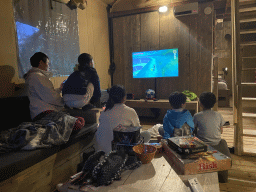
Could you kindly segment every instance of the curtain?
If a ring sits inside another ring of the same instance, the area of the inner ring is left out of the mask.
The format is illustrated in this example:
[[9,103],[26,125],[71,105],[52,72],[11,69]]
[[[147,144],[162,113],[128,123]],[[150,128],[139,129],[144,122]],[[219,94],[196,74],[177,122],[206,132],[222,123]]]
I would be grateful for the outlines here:
[[50,64],[50,71],[53,72],[54,76],[60,76],[69,75],[73,72],[73,68],[77,62],[80,51],[79,45],[78,26],[77,10],[71,10],[64,4],[57,2],[52,2],[49,0],[14,0],[14,16],[16,25],[18,52],[18,60],[19,76],[21,77],[31,68],[30,61],[30,57],[36,52],[42,52],[49,56]]

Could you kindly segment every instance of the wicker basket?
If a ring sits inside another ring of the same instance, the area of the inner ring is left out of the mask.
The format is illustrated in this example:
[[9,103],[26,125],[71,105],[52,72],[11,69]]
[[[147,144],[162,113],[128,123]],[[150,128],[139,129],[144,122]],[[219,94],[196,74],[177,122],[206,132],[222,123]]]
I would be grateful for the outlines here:
[[133,147],[133,151],[135,152],[137,156],[141,161],[144,164],[150,163],[154,157],[157,150],[158,149],[154,146],[150,145],[139,144],[141,145],[137,145]]

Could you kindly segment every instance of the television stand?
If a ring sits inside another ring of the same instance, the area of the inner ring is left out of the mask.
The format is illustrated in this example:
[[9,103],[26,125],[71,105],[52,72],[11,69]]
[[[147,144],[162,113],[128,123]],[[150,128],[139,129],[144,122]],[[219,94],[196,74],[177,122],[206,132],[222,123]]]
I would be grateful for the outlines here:
[[[141,100],[126,100],[126,105],[132,108],[155,108],[166,109],[171,109],[171,107],[169,103],[169,100],[165,99],[160,99],[155,101],[153,100],[149,100],[145,101],[144,99],[139,99]],[[199,106],[198,101],[189,101],[191,102],[186,102],[186,107],[184,107],[190,111],[192,115],[199,112]]]

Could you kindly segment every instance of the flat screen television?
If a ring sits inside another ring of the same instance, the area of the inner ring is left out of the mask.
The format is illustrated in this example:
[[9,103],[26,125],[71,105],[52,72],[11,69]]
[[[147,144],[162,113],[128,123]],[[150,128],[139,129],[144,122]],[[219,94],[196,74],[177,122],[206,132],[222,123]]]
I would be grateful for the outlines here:
[[170,77],[178,77],[179,75],[179,71],[178,52],[178,48],[172,48],[174,49],[154,50],[152,51],[134,52],[132,54],[133,78],[151,78]]

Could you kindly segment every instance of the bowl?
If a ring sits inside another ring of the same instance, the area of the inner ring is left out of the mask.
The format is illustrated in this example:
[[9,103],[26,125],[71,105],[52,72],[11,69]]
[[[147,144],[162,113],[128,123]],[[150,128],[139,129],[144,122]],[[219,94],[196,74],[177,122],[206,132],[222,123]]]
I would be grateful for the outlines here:
[[157,149],[155,146],[149,145],[139,144],[141,145],[137,145],[133,147],[133,150],[139,159],[141,160],[142,164],[146,164],[151,162],[154,157],[156,153]]

